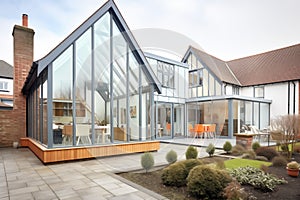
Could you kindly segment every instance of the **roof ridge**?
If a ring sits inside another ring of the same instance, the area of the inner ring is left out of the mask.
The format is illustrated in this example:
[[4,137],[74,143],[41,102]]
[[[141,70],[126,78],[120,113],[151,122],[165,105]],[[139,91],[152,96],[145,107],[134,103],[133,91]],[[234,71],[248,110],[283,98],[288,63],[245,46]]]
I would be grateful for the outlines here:
[[245,56],[240,58],[234,59],[227,61],[225,62],[230,62],[239,60],[253,57],[259,56],[270,53],[278,51],[280,51],[294,47],[298,46],[299,45],[300,47],[300,43],[296,44],[289,46],[284,47],[272,50],[267,51],[260,53],[258,53],[253,55]]

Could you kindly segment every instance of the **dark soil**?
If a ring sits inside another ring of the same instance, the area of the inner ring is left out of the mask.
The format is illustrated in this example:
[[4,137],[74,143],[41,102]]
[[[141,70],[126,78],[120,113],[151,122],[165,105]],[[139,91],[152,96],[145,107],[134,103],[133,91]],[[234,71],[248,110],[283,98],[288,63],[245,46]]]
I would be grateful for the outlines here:
[[[118,174],[121,176],[129,180],[146,188],[155,192],[172,200],[187,199],[192,200],[197,199],[192,197],[187,193],[187,188],[183,187],[177,188],[178,187],[163,186],[161,179],[162,168],[157,168],[152,171],[147,173],[143,170]],[[285,167],[274,167],[270,166],[267,172],[277,176],[278,178],[283,178],[289,182],[287,184],[279,185],[276,188],[273,192],[263,192],[250,186],[243,186],[247,192],[253,195],[259,200],[271,199],[274,200],[293,200],[300,199],[300,175],[298,178],[290,177],[287,173]],[[203,158],[204,163],[210,163],[223,158],[213,157],[211,158]],[[293,155],[293,159],[300,162],[300,154],[298,153]]]

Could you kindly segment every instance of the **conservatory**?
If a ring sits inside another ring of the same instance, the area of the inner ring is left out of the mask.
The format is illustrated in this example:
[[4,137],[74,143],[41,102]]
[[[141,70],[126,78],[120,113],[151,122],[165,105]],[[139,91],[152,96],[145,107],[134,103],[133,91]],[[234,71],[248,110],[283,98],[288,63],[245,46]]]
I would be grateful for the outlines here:
[[150,67],[113,1],[108,1],[78,28],[44,58],[34,63],[22,92],[27,95],[27,107],[28,137],[33,138],[48,148],[96,145],[108,144],[129,143],[133,141],[148,141],[154,138],[154,114],[154,92],[161,93],[161,87]]

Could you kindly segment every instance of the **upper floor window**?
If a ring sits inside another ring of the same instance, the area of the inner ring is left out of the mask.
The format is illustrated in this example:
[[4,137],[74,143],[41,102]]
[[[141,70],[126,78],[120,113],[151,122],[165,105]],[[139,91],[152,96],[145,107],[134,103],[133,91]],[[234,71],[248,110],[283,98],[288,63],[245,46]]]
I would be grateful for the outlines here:
[[239,95],[239,87],[237,86],[232,86],[232,94],[235,95]]
[[262,86],[256,86],[258,87],[254,87],[254,97],[260,98],[264,98],[264,87]]
[[164,87],[174,88],[174,67],[173,65],[158,61],[157,70],[157,75],[160,82]]
[[8,82],[2,81],[0,81],[0,91],[8,91]]
[[192,70],[194,71],[190,71],[189,74],[189,86],[191,87],[202,86],[203,82],[203,71],[201,70]]

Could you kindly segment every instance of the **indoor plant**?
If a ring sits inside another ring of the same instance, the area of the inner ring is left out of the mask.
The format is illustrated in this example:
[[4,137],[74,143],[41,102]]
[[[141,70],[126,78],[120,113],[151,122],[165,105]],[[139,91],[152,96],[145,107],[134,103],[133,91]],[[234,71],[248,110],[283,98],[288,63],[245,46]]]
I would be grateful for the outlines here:
[[296,162],[296,161],[292,161],[288,163],[286,168],[287,170],[288,175],[296,177],[298,177],[299,173],[299,169],[300,167],[299,163]]

